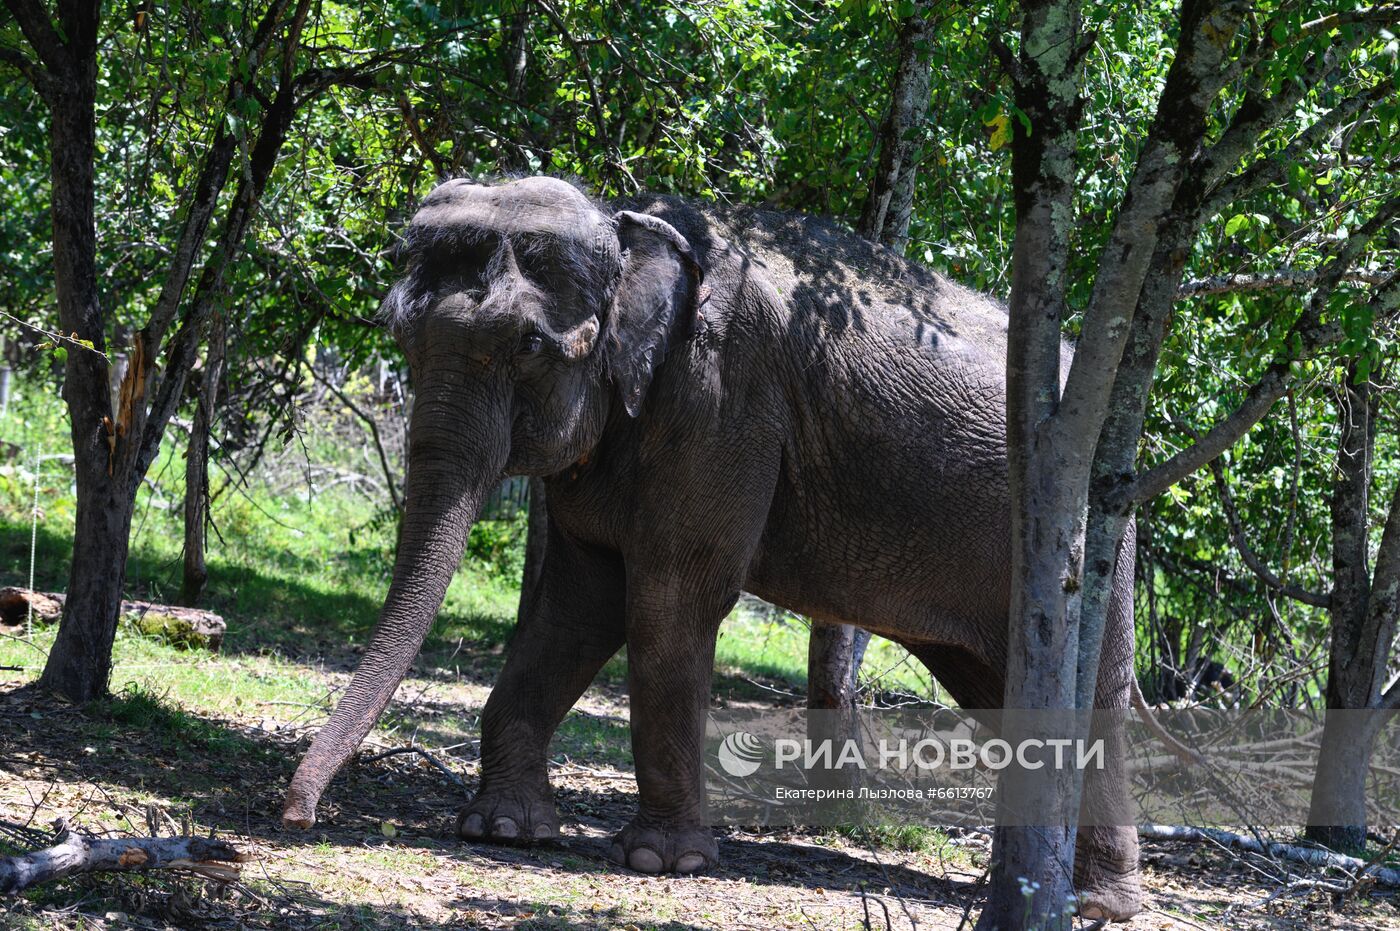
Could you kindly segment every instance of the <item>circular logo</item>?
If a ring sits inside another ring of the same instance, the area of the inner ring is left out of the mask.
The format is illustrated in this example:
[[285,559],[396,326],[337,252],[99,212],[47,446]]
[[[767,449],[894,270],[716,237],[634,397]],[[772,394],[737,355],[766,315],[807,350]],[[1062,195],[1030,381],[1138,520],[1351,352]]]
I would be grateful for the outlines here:
[[729,775],[741,778],[751,776],[760,768],[763,755],[762,743],[754,734],[738,730],[726,736],[719,747],[718,756],[721,767]]

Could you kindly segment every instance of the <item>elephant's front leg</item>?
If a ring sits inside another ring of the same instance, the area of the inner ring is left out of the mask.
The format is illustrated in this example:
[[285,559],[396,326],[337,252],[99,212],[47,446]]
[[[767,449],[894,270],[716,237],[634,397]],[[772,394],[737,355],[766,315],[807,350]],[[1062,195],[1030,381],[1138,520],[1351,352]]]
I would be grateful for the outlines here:
[[522,618],[508,648],[506,663],[488,700],[482,718],[481,784],[476,796],[460,813],[457,830],[462,838],[507,842],[525,842],[558,836],[559,824],[547,775],[547,748],[557,726],[603,665],[621,647],[624,637],[625,579],[620,558],[614,554],[579,548],[552,531],[537,594],[530,607],[531,616]]
[[632,743],[640,798],[639,814],[616,837],[609,853],[612,859],[644,873],[672,872],[693,873],[718,865],[718,846],[706,820],[703,760],[703,739],[709,700],[715,642],[719,624],[738,596],[737,586],[699,594],[684,591],[681,579],[630,579],[627,632]]

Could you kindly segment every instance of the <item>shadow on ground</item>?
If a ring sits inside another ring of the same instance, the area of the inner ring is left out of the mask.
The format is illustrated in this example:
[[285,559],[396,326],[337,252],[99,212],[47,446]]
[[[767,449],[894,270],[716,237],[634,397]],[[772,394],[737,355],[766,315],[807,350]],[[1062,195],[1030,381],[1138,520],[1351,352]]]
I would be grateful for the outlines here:
[[[283,832],[276,818],[282,791],[306,742],[304,732],[272,732],[167,706],[149,694],[135,691],[78,709],[27,686],[0,691],[0,773],[35,786],[66,787],[72,798],[51,798],[49,806],[76,818],[125,816],[139,833],[145,833],[143,801],[188,814],[194,822],[267,852],[268,884],[278,890],[277,869],[307,848],[382,849],[385,857],[422,856],[495,877],[573,874],[637,883],[656,882],[621,870],[605,858],[609,836],[624,825],[635,809],[634,786],[625,780],[589,786],[572,779],[556,779],[557,801],[566,829],[560,842],[530,849],[464,844],[451,831],[465,792],[411,754],[349,765],[327,791],[318,826],[303,835]],[[843,852],[790,841],[721,836],[721,878],[739,878],[751,885],[837,890],[858,882],[924,901],[966,894],[967,885],[932,877],[898,865],[883,867]],[[546,892],[535,905],[504,890],[498,895],[459,895],[450,901],[451,908],[511,922],[514,927],[577,929],[615,927],[620,923],[605,913],[581,921],[573,905],[555,913]],[[341,927],[462,927],[462,918],[440,925],[378,905],[363,908],[322,900],[310,887],[285,890],[293,912],[281,926],[316,925],[332,913]],[[617,741],[626,742],[625,720],[607,718],[604,736],[592,751],[578,746],[570,761],[583,768],[614,766]],[[91,878],[74,881],[89,895],[94,888],[125,896],[130,888]],[[147,906],[198,910],[154,893]],[[237,919],[239,926],[258,927],[265,917],[255,909]],[[202,904],[223,914],[251,905],[228,902]],[[677,921],[659,921],[647,926],[678,930],[699,927]],[[54,886],[32,902],[65,901]]]

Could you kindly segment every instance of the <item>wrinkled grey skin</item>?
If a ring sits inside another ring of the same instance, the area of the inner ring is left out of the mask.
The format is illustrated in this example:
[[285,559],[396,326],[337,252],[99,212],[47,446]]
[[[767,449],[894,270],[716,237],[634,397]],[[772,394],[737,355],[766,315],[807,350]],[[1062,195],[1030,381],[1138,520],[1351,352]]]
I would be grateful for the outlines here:
[[[717,863],[717,844],[703,820],[702,740],[718,626],[743,589],[821,622],[856,624],[907,646],[965,708],[999,708],[1006,666],[1010,535],[1004,410],[1006,314],[1000,305],[814,218],[655,199],[602,208],[561,180],[531,178],[496,186],[446,182],[428,197],[408,230],[408,272],[386,300],[385,317],[407,355],[416,387],[405,520],[392,584],[378,627],[350,687],[294,775],[283,814],[288,825],[310,826],[320,795],[387,703],[427,634],[482,501],[503,474],[548,476],[548,556],[529,617],[523,618],[483,717],[481,787],[458,821],[462,837],[500,842],[554,837],[559,829],[544,761],[553,730],[607,660],[626,642],[640,811],[613,843],[612,857],[642,872],[696,872]],[[1086,914],[1123,919],[1141,909],[1135,831],[1095,827],[1081,831],[1077,871]],[[1131,544],[1127,540],[1103,655],[1097,704],[1124,710],[1131,697]]]

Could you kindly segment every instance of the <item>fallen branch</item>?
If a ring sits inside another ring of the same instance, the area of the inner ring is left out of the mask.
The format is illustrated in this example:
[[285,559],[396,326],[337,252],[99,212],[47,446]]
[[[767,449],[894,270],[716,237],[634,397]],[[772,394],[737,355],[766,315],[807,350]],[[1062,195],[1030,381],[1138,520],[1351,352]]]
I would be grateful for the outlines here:
[[360,762],[367,763],[378,761],[392,756],[412,753],[420,756],[435,767],[454,784],[461,788],[466,789],[466,782],[428,751],[418,746],[405,746],[384,751],[367,757],[361,758]]
[[55,822],[55,843],[50,847],[19,856],[0,858],[0,895],[14,895],[31,886],[75,874],[111,871],[147,871],[161,869],[179,869],[224,882],[235,880],[241,875],[238,864],[251,858],[226,842],[209,838],[192,837],[103,839],[91,837],[72,831],[62,819]]
[[1377,861],[1368,861],[1318,848],[1276,843],[1264,843],[1256,839],[1224,830],[1170,825],[1143,825],[1138,828],[1139,837],[1145,839],[1213,843],[1225,847],[1318,867],[1334,868],[1356,874],[1355,879],[1364,877],[1384,886],[1400,888],[1400,870],[1379,866]]

